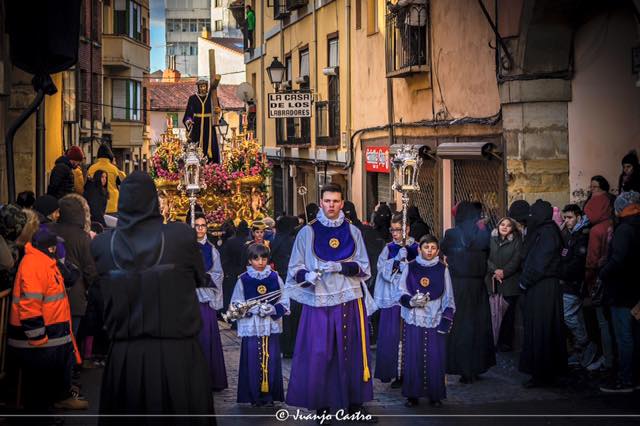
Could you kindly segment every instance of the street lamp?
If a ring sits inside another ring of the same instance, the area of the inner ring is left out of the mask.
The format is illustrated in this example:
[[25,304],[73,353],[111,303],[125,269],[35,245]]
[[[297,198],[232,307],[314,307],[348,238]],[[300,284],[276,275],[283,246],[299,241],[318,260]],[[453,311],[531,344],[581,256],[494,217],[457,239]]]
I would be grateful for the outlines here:
[[283,80],[286,71],[286,67],[279,61],[277,57],[274,57],[273,61],[267,69],[271,83],[274,87],[277,92]]
[[394,172],[394,181],[392,187],[393,190],[400,192],[402,199],[402,212],[403,216],[402,229],[403,245],[406,244],[407,232],[406,233],[407,219],[407,212],[410,192],[420,191],[420,187],[418,181],[418,176],[422,162],[422,158],[418,155],[418,151],[414,145],[401,145],[398,150],[393,160],[392,165]]
[[218,123],[219,130],[223,140],[225,140],[228,133],[229,127],[229,126],[224,117],[221,117]]

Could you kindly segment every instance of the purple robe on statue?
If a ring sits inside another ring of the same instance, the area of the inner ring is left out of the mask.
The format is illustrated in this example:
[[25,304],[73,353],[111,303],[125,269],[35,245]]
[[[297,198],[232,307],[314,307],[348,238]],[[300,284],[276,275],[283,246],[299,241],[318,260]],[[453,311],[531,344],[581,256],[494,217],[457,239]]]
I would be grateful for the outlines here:
[[[405,327],[403,359],[404,371],[402,391],[403,396],[410,398],[428,397],[432,401],[439,401],[446,398],[445,372],[446,368],[446,337],[453,323],[455,305],[450,276],[446,266],[439,262],[438,256],[429,262],[419,256],[404,271],[400,280],[402,316],[405,322]],[[429,300],[425,307],[411,307],[410,299],[419,292],[429,294]]]
[[[363,240],[359,230],[345,220],[342,212],[337,220],[330,220],[320,211],[317,218],[299,232],[295,242],[288,270],[287,287],[292,298],[303,304],[294,353],[286,401],[288,405],[303,407],[310,409],[344,409],[370,401],[373,397],[372,378],[369,363],[368,315],[375,307],[363,283],[370,275],[369,264]],[[339,262],[342,269],[338,272],[324,272],[315,284],[305,282],[305,275],[310,271],[322,270],[329,262]]]

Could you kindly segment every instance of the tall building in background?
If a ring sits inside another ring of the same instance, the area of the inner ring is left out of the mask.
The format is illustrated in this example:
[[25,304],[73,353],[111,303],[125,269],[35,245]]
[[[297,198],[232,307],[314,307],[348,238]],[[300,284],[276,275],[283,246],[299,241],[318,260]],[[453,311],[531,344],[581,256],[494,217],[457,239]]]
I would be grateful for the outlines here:
[[169,68],[169,58],[174,55],[176,59],[176,68],[183,76],[197,76],[198,70],[198,38],[204,27],[211,32],[212,0],[165,0],[165,26],[166,56],[165,60],[166,68]]
[[228,8],[229,3],[231,3],[231,0],[211,0],[211,36],[217,38],[242,38],[243,36],[241,29],[232,15]]

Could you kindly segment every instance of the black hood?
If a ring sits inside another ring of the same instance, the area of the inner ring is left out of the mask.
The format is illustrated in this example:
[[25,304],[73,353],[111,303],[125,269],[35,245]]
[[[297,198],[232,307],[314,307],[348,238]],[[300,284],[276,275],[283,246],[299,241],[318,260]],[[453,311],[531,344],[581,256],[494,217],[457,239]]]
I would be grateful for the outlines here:
[[314,203],[311,203],[307,205],[305,209],[307,218],[308,218],[308,221],[311,221],[315,219],[319,211],[319,209],[318,205]]
[[63,164],[69,167],[69,168],[73,168],[73,164],[72,164],[70,159],[63,155],[56,159],[55,164]]
[[126,178],[120,187],[120,193],[118,203],[118,219],[116,229],[116,235],[114,239],[114,256],[122,267],[127,269],[152,265],[157,259],[161,241],[161,232],[163,219],[160,213],[158,195],[154,182],[148,174],[140,171],[135,171]]
[[532,232],[541,225],[547,222],[552,221],[553,213],[553,207],[549,202],[539,199],[531,205],[530,213],[527,220],[528,232]]
[[113,161],[114,156],[112,151],[108,145],[103,144],[99,147],[97,155],[97,158],[106,158],[110,160],[111,161]]
[[344,206],[342,210],[346,218],[354,224],[354,225],[359,226],[361,222],[360,221],[357,215],[357,212],[354,204],[350,201],[345,201]]
[[407,210],[407,219],[410,225],[416,222],[422,222],[422,218],[421,218],[419,210],[417,206],[409,206]]
[[276,224],[276,238],[279,236],[288,236],[294,233],[295,229],[298,225],[298,218],[293,216],[282,216],[277,219]]

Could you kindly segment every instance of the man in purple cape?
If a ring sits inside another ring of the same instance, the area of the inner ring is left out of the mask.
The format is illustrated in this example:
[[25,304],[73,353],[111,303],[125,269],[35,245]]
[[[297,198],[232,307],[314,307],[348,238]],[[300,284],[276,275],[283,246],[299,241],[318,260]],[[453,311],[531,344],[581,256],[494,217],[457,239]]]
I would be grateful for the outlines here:
[[303,407],[314,410],[320,415],[340,410],[348,410],[350,414],[365,414],[362,404],[373,399],[373,388],[370,366],[367,307],[366,298],[371,299],[364,283],[370,276],[369,261],[360,231],[346,220],[341,210],[343,206],[342,191],[338,185],[330,184],[323,187],[321,193],[321,208],[316,219],[301,229],[297,236],[289,264],[286,287],[290,297],[303,305],[294,353],[286,401],[288,405]]

